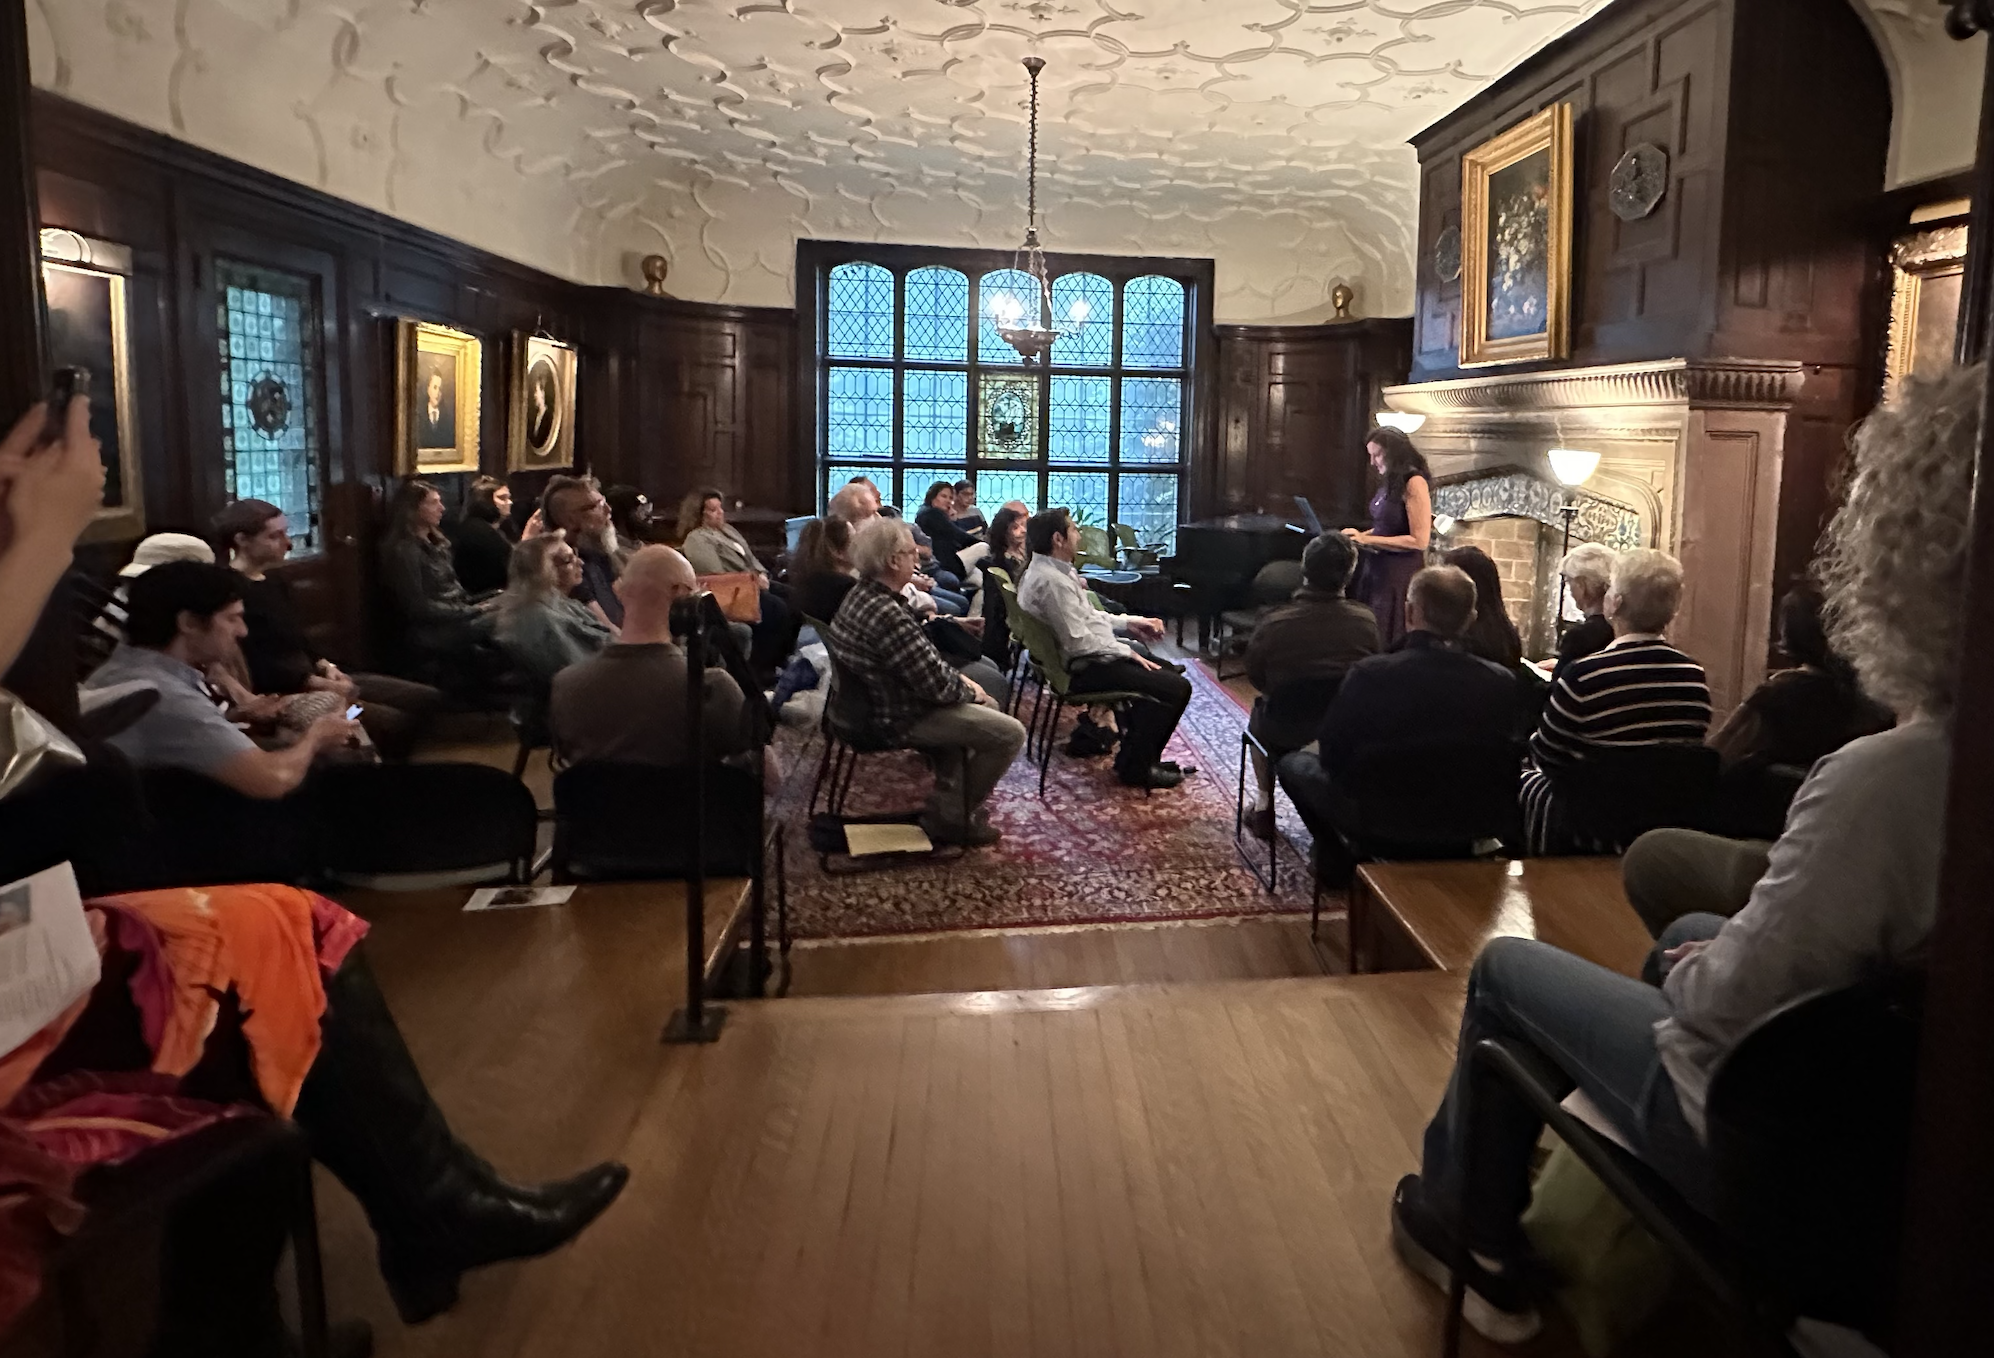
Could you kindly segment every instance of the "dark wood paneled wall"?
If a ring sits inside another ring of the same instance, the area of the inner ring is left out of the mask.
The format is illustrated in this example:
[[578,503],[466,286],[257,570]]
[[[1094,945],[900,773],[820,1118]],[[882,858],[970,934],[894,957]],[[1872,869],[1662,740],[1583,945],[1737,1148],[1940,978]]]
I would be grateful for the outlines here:
[[[790,433],[792,313],[702,305],[571,283],[44,93],[35,95],[34,128],[42,222],[129,246],[133,252],[133,350],[148,526],[199,530],[224,502],[214,261],[219,258],[275,268],[314,280],[323,316],[324,557],[297,565],[292,579],[331,650],[355,664],[366,660],[371,543],[381,501],[393,480],[394,319],[405,315],[476,333],[486,343],[481,416],[484,471],[505,475],[509,348],[513,332],[542,330],[581,349],[577,459],[607,482],[632,481],[667,506],[695,482],[714,481],[750,502],[785,511],[807,502],[808,470],[797,468]],[[465,478],[439,478],[454,497]]]
[[1220,379],[1215,478],[1217,513],[1267,512],[1286,516],[1294,513],[1293,496],[1307,496],[1326,527],[1365,523],[1369,469],[1362,440],[1380,406],[1379,388],[1405,380],[1410,356],[1412,321],[1402,318],[1289,327],[1217,326]]

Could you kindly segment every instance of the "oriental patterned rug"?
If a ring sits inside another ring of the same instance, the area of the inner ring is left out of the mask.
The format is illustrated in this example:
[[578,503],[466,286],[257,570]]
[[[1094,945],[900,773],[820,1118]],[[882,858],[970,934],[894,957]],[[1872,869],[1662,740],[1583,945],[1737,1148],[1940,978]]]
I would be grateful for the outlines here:
[[[1109,758],[1075,759],[1056,749],[1043,802],[1038,795],[1038,769],[1021,755],[987,803],[992,821],[1005,835],[1000,844],[946,861],[914,862],[857,873],[826,874],[802,833],[806,810],[823,745],[816,733],[783,728],[777,746],[788,773],[772,810],[789,828],[789,902],[792,933],[799,939],[878,937],[954,931],[1219,918],[1308,911],[1308,833],[1284,797],[1276,798],[1281,832],[1275,892],[1264,892],[1232,845],[1242,709],[1206,672],[1192,664],[1193,698],[1165,756],[1201,770],[1177,789],[1147,795],[1116,782]],[[864,756],[845,811],[854,816],[918,809],[933,783],[924,761],[908,752]],[[1061,719],[1061,743],[1075,718],[1069,713]]]

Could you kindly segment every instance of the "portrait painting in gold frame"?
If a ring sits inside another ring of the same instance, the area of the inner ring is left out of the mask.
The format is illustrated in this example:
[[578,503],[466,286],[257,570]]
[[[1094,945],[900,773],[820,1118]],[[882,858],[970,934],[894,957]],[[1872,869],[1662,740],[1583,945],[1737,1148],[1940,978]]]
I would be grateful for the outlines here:
[[477,472],[480,465],[480,421],[482,346],[477,337],[443,326],[406,319],[397,322],[396,458],[399,475]]
[[136,539],[144,534],[142,468],[131,354],[130,277],[134,268],[130,248],[85,237],[65,229],[42,229],[40,239],[51,366],[84,368],[91,376],[91,426],[106,466],[103,501],[83,535],[85,541]]
[[546,337],[515,334],[511,381],[508,469],[514,472],[565,468],[573,466],[578,355],[573,347]]
[[1573,196],[1572,106],[1560,102],[1465,153],[1462,168],[1462,243],[1460,364],[1464,367],[1568,357],[1570,351],[1569,322]]
[[1892,277],[1891,312],[1886,349],[1884,399],[1893,398],[1906,375],[1941,372],[1952,366],[1968,243],[1968,225],[1963,222],[1920,230],[1897,240],[1891,249]]

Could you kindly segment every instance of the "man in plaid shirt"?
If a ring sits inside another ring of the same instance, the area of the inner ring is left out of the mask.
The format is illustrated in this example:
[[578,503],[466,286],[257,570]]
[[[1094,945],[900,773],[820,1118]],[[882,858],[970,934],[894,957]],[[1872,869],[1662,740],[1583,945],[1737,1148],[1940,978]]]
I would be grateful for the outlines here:
[[[851,541],[851,558],[860,576],[839,607],[826,642],[842,674],[859,688],[865,711],[864,722],[868,735],[924,751],[936,769],[936,784],[922,820],[931,838],[942,843],[989,846],[1001,837],[982,812],[983,803],[1025,743],[1023,724],[1005,714],[975,679],[951,667],[927,636],[900,593],[917,568],[917,549],[905,521],[881,518],[869,522]],[[978,660],[987,678],[996,667]]]

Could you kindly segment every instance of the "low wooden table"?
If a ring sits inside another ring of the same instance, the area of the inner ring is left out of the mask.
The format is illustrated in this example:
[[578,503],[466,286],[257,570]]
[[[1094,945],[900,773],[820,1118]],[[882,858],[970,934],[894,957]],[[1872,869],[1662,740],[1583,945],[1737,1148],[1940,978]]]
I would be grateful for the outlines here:
[[1628,976],[1637,976],[1654,942],[1624,895],[1618,858],[1589,857],[1467,862],[1373,863],[1359,867],[1350,892],[1349,922],[1353,971],[1437,969],[1465,974],[1490,938],[1505,936],[1539,939]]

